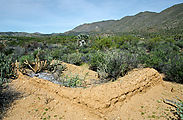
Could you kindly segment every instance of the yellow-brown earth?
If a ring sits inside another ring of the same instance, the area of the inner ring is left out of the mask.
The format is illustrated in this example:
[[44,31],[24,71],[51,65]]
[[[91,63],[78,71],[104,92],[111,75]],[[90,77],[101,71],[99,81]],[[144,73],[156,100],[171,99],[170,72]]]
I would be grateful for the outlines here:
[[[150,68],[145,68],[143,69],[136,69],[130,72],[124,77],[120,78],[116,81],[98,85],[94,85],[87,88],[71,88],[63,87],[57,84],[41,79],[35,77],[33,78],[20,74],[18,79],[12,81],[9,85],[11,87],[16,91],[21,93],[22,97],[14,101],[11,106],[8,110],[3,119],[4,120],[38,120],[42,119],[47,120],[109,120],[145,120],[156,119],[161,120],[172,119],[176,119],[176,117],[173,113],[174,108],[171,106],[164,103],[162,99],[168,99],[172,100],[177,96],[181,99],[183,99],[183,85],[175,83],[166,82],[162,80],[162,75],[155,70]],[[90,75],[85,79],[90,82],[93,79],[97,80],[97,74],[93,71],[88,70],[84,68],[72,65],[66,65],[69,69],[63,73],[65,74],[69,73],[73,74],[75,73],[82,76],[86,73]]]

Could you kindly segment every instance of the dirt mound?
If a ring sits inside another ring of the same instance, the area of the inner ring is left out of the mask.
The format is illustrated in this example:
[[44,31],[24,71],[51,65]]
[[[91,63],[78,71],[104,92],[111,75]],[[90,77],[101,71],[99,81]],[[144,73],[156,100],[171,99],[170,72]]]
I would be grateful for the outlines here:
[[62,91],[57,93],[61,95],[60,96],[68,97],[71,100],[76,102],[77,103],[82,104],[90,108],[99,110],[102,113],[106,113],[106,110],[107,112],[109,108],[113,108],[118,102],[122,102],[123,101],[127,98],[135,94],[139,91],[142,91],[149,87],[158,83],[159,84],[162,80],[161,75],[156,71],[153,69],[147,68],[145,69],[137,70],[133,72],[132,72],[124,77],[119,79],[115,82],[108,83],[98,86],[85,89],[81,89],[79,88],[75,89],[67,88],[60,90]]
[[[18,79],[11,82],[10,86],[16,90],[20,92],[24,93],[24,97],[22,99],[16,100],[4,119],[5,120],[26,120],[51,119],[56,120],[60,119],[71,120],[81,120],[85,119],[89,120],[106,119],[106,120],[135,118],[132,116],[130,116],[128,107],[132,108],[128,104],[132,98],[140,94],[148,94],[150,88],[160,90],[155,92],[160,92],[164,90],[162,78],[160,74],[156,70],[148,68],[144,69],[138,69],[134,70],[127,75],[123,77],[118,79],[117,81],[104,84],[87,88],[68,88],[60,86],[61,85],[54,84],[46,80],[36,78],[36,77],[32,78],[22,75],[20,75]],[[122,106],[126,106],[126,112],[127,112],[126,116],[122,116],[124,111]],[[134,113],[132,115],[138,116],[140,120],[144,117],[142,115],[140,119],[140,117]],[[140,105],[138,101],[136,101],[138,106]],[[133,106],[135,111],[136,106]],[[148,101],[152,101],[150,100],[145,98]],[[134,105],[133,102],[130,104]],[[144,91],[149,90],[146,92]]]

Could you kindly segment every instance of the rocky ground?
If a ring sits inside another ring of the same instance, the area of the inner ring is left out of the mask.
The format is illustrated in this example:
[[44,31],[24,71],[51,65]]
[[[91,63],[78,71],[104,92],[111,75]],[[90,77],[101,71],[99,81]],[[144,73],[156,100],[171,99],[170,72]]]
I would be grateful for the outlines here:
[[[183,85],[180,84],[163,81],[162,76],[156,70],[148,68],[143,69],[136,69],[130,72],[125,76],[121,78],[114,82],[105,83],[103,84],[91,85],[85,88],[70,88],[64,87],[60,85],[52,83],[52,82],[34,77],[33,78],[20,74],[18,79],[14,80],[8,84],[9,89],[16,91],[12,96],[16,96],[16,98],[13,98],[9,107],[4,115],[2,119],[5,120],[41,120],[39,119],[48,120],[139,120],[143,120],[159,119],[157,120],[177,119],[177,116],[173,114],[175,114],[175,108],[163,102],[164,99],[175,100],[176,96],[181,99],[183,99]],[[68,69],[63,74],[78,74],[82,76],[88,73],[88,78],[86,78],[87,83],[92,83],[92,78],[97,79],[97,74],[94,72],[81,67],[76,66],[72,65],[68,65]]]

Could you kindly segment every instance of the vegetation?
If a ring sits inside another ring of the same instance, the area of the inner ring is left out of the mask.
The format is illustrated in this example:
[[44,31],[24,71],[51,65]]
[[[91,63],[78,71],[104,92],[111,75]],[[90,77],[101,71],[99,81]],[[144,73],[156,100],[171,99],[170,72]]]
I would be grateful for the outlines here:
[[[73,36],[55,36],[35,37],[31,37],[1,36],[1,39],[5,39],[5,43],[0,46],[2,46],[1,52],[12,57],[16,59],[21,63],[23,67],[30,67],[35,68],[35,63],[36,63],[47,69],[43,64],[46,62],[45,66],[50,61],[54,59],[77,65],[81,65],[84,63],[88,64],[91,69],[98,72],[101,79],[107,81],[111,80],[114,81],[119,77],[124,75],[130,70],[134,68],[143,67],[149,67],[154,68],[160,72],[165,74],[167,80],[182,83],[183,73],[183,51],[182,34],[176,35],[172,35],[166,36],[162,34],[152,34],[148,36],[144,36],[135,34],[128,35],[116,36],[100,36],[96,35],[92,36],[85,35]],[[84,46],[78,45],[78,40],[83,39],[87,42]],[[42,69],[37,69],[36,71],[32,69],[35,72],[40,72]],[[41,64],[40,61],[45,61]],[[3,46],[8,46],[4,48]]]
[[13,65],[12,62],[13,64],[13,59],[11,55],[5,55],[5,54],[0,52],[0,86],[4,83],[8,81],[8,78],[11,78],[16,77],[16,76]]
[[67,77],[63,78],[63,82],[62,80],[64,86],[69,87],[81,87],[83,84],[84,80],[78,77],[80,76],[77,75],[75,76],[65,76]]

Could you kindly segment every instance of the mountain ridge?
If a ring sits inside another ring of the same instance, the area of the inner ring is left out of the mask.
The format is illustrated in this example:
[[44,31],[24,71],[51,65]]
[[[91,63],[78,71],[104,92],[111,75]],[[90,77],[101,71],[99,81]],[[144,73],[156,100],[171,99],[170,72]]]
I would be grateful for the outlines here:
[[157,32],[161,30],[167,30],[181,26],[183,26],[183,3],[179,4],[177,4],[162,11],[158,13],[154,12],[148,11],[141,12],[135,15],[131,16],[126,16],[118,20],[111,20],[101,21],[90,23],[80,25],[69,31],[65,32],[66,34],[75,33],[88,33],[92,32],[99,33],[106,33],[131,32],[136,31],[153,32]]

